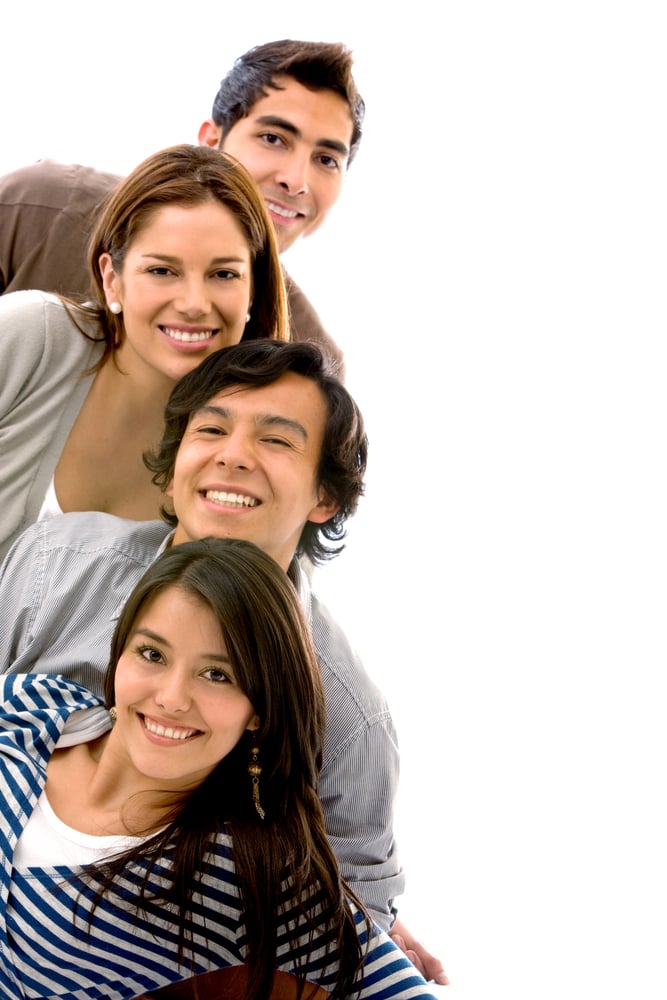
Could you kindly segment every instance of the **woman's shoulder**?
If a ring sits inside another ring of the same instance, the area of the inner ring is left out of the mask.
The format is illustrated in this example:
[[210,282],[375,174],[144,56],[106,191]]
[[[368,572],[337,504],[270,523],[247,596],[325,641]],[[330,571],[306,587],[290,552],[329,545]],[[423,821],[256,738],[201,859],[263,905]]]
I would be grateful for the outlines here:
[[[77,308],[67,307],[60,296],[55,293],[32,289],[15,291],[0,296],[0,331],[3,335],[6,329],[13,323],[21,326],[25,330],[56,325],[73,326],[72,312]],[[25,327],[26,322],[31,324],[29,328]]]
[[17,355],[48,351],[50,345],[56,345],[60,357],[66,344],[66,354],[80,356],[85,359],[92,358],[101,350],[102,331],[89,313],[72,303],[66,303],[58,294],[36,290],[20,290],[0,296],[0,349],[10,350]]
[[100,697],[81,685],[61,675],[51,674],[28,673],[24,674],[7,674],[0,677],[0,701],[5,712],[9,706],[24,708],[36,713],[43,710],[62,709],[77,711],[102,704]]
[[[27,758],[36,765],[49,757],[68,724],[71,717],[86,710],[95,709],[103,703],[96,694],[59,675],[23,674],[19,675],[4,675],[0,679],[0,773],[7,764],[6,753],[8,748],[14,746],[22,749],[19,757],[24,763]],[[85,712],[85,721],[91,713]]]
[[22,316],[28,313],[38,314],[51,306],[55,306],[57,311],[64,310],[63,302],[57,294],[34,289],[9,292],[0,297],[0,317]]

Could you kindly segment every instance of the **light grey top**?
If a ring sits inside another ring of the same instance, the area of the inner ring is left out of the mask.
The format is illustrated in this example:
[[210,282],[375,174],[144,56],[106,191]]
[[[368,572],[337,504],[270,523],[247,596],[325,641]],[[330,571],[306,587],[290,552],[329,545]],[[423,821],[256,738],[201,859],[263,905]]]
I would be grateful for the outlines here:
[[[57,463],[72,427],[92,383],[92,376],[81,376],[102,357],[103,345],[87,339],[77,328],[57,296],[35,291],[22,291],[0,297],[0,559],[23,529],[37,520]],[[91,328],[91,335],[100,334]]]

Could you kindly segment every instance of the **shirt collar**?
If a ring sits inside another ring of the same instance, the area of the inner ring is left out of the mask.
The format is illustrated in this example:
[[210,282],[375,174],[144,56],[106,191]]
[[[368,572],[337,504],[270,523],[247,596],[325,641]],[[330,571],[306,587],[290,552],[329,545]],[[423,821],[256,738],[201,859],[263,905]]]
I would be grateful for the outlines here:
[[312,611],[312,593],[309,579],[300,562],[299,558],[295,556],[292,560],[288,570],[288,576],[295,587],[303,608],[307,622],[310,624]]

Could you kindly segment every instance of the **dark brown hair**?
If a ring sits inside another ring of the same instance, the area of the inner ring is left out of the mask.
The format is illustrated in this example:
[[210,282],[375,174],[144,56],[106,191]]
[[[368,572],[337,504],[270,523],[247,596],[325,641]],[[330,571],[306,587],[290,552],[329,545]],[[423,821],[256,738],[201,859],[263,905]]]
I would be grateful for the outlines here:
[[254,544],[240,540],[207,539],[175,545],[156,560],[131,593],[115,629],[105,684],[106,705],[113,706],[116,665],[128,642],[138,615],[156,595],[176,586],[211,610],[219,624],[237,683],[249,699],[261,725],[251,739],[259,746],[262,765],[259,794],[266,818],[260,819],[254,806],[248,769],[251,742],[243,737],[194,791],[178,804],[165,829],[109,863],[97,866],[89,878],[97,887],[96,899],[113,890],[115,881],[134,861],[141,869],[137,907],[160,904],[145,888],[154,865],[165,878],[164,856],[171,864],[163,901],[173,905],[179,918],[181,956],[187,946],[192,904],[213,840],[226,825],[232,837],[234,863],[240,883],[250,970],[248,1000],[267,997],[276,960],[278,935],[285,904],[285,885],[291,888],[289,903],[297,907],[299,933],[306,952],[324,947],[339,963],[336,998],[352,995],[362,960],[360,941],[346,895],[365,913],[363,906],[341,878],[337,861],[328,842],[318,789],[325,721],[324,692],[312,640],[296,591],[280,567]]
[[[304,554],[315,564],[324,562],[342,551],[346,521],[354,512],[363,493],[368,450],[363,418],[355,402],[333,371],[332,363],[318,345],[310,342],[284,342],[260,340],[221,349],[184,376],[173,388],[165,410],[165,427],[162,439],[156,451],[144,456],[145,463],[153,474],[153,481],[165,491],[173,478],[177,453],[190,418],[216,395],[230,386],[241,385],[255,387],[270,384],[289,371],[310,379],[319,387],[326,405],[326,419],[321,454],[317,472],[317,486],[340,506],[337,512],[323,524],[306,521],[297,548],[297,554]],[[174,526],[178,523],[177,515],[165,507],[161,510],[166,521]]]
[[365,104],[357,89],[352,73],[352,52],[343,43],[314,42],[285,39],[256,46],[237,59],[222,81],[213,103],[212,118],[222,129],[221,144],[234,126],[242,117],[247,117],[256,103],[268,94],[268,88],[280,89],[275,77],[288,76],[311,90],[330,90],[342,97],[348,106],[353,127],[348,164],[352,162],[361,140]]

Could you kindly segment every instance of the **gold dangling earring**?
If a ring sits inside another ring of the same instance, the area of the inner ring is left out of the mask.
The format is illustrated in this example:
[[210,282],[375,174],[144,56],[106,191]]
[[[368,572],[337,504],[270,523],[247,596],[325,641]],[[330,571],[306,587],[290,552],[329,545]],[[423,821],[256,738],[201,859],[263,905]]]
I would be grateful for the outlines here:
[[260,803],[259,794],[259,777],[262,772],[262,768],[259,763],[259,746],[253,745],[251,749],[251,761],[247,769],[252,781],[252,790],[254,806],[261,819],[265,819],[265,813]]
[[115,706],[112,706],[108,711],[112,724],[116,723],[117,717],[117,710]]

